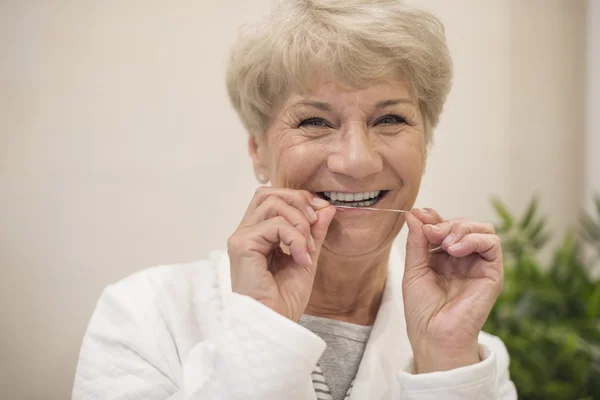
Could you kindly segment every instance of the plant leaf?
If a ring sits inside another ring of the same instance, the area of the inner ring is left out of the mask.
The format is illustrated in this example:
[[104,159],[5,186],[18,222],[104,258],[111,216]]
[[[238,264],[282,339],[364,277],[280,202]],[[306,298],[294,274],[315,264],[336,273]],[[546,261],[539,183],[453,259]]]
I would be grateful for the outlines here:
[[533,240],[537,239],[540,234],[543,233],[546,224],[546,220],[540,220],[530,229],[529,233],[529,237],[532,241]]
[[544,234],[532,240],[531,244],[534,249],[538,250],[542,248],[550,239],[550,235],[546,234]]
[[514,224],[514,218],[501,201],[497,198],[492,198],[491,202],[496,212],[501,219],[503,223],[502,229],[510,229]]
[[590,297],[586,306],[587,315],[591,318],[596,318],[600,317],[600,285],[596,285],[595,289]]
[[584,215],[581,217],[582,233],[585,239],[592,243],[600,241],[600,224],[594,221],[589,215]]
[[538,207],[538,200],[537,196],[535,196],[530,203],[525,213],[523,218],[520,223],[520,227],[524,230],[527,229],[532,221]]

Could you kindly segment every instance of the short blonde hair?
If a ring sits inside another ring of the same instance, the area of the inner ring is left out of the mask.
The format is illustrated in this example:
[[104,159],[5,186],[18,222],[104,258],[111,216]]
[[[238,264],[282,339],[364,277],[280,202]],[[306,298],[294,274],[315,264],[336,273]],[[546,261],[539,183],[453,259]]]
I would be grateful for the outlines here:
[[260,135],[266,130],[275,107],[293,91],[310,90],[318,82],[324,79],[360,88],[392,78],[401,78],[409,83],[424,118],[426,144],[430,143],[433,129],[437,124],[446,98],[451,86],[452,63],[445,40],[444,27],[434,15],[425,11],[410,7],[400,0],[280,0],[267,16],[257,22],[243,26],[232,49],[227,75],[227,89],[232,103],[246,129],[252,134]]

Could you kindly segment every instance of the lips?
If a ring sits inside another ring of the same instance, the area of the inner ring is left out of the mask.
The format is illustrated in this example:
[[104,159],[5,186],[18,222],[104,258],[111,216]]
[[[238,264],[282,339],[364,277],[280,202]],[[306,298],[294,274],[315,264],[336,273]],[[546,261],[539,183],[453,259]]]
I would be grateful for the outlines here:
[[377,190],[373,191],[352,193],[344,192],[318,192],[317,194],[334,205],[340,205],[356,207],[369,207],[373,205],[388,192],[385,190]]

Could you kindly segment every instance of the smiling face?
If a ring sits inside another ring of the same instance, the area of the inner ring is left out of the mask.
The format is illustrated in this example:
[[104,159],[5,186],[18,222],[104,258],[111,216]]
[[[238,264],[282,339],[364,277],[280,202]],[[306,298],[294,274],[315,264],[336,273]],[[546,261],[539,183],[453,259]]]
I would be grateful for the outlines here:
[[[324,82],[309,94],[293,94],[277,109],[264,135],[250,139],[250,151],[256,172],[265,174],[274,186],[311,191],[333,203],[388,209],[411,209],[418,193],[425,162],[425,146],[423,117],[408,85],[400,81],[389,81],[362,89],[354,89]],[[323,246],[326,251],[345,256],[359,256],[381,251],[389,247],[405,222],[404,214],[352,209],[338,209]]]

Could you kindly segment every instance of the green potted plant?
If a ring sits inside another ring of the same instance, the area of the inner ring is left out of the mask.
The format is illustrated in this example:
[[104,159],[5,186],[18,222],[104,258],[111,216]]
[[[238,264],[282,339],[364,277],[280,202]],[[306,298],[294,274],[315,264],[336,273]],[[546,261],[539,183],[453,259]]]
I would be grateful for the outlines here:
[[[496,228],[503,241],[505,265],[505,280],[504,287],[484,327],[487,332],[497,335],[504,341],[511,357],[510,373],[521,399],[539,400],[566,399],[600,399],[600,281],[592,276],[591,271],[600,252],[600,197],[595,202],[597,215],[584,215],[580,232],[567,232],[560,245],[554,252],[550,265],[542,265],[537,255],[549,238],[546,227],[546,219],[538,215],[538,201],[535,197],[520,218],[515,218],[499,200],[493,200],[493,205],[501,221]],[[591,257],[584,256],[583,241],[595,246],[597,253]]]

